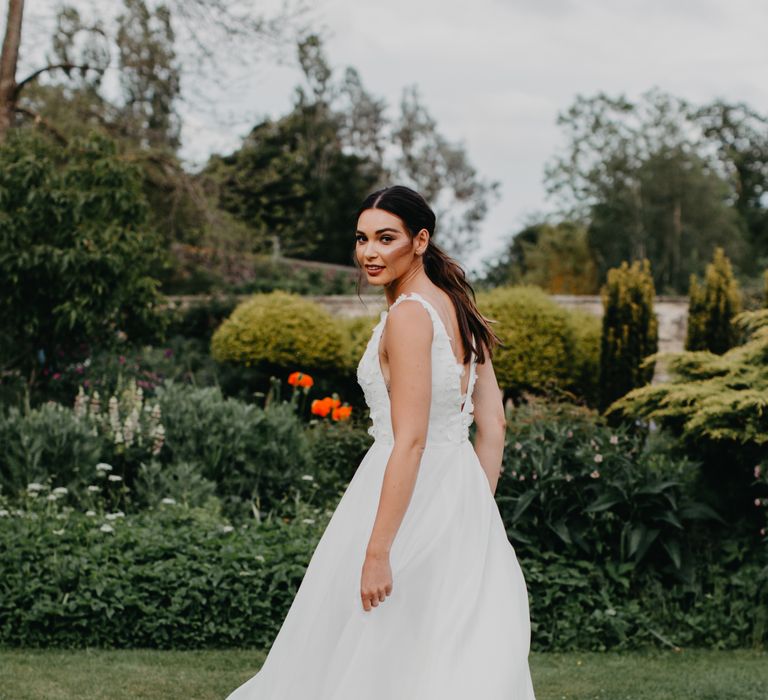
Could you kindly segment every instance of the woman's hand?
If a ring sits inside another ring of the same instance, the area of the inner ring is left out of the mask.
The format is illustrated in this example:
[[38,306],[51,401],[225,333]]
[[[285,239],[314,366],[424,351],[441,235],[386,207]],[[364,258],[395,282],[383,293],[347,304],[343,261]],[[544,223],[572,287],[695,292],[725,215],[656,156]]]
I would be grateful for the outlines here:
[[389,558],[389,553],[380,553],[366,552],[366,557],[363,565],[361,577],[361,597],[364,610],[369,612],[372,607],[377,607],[380,602],[384,602],[387,596],[391,594],[393,586],[391,568]]

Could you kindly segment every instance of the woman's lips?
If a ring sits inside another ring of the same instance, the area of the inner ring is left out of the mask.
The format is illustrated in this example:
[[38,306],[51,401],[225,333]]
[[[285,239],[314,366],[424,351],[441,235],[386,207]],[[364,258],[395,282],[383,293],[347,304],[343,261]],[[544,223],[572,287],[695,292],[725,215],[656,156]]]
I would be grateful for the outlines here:
[[383,266],[368,266],[366,265],[365,267],[368,273],[369,274],[374,276],[378,274],[384,269]]

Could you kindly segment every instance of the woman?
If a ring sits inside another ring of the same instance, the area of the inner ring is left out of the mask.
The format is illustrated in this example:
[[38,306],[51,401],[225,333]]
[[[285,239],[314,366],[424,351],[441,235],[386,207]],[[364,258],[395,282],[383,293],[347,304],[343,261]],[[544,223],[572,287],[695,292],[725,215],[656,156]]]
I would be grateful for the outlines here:
[[[357,375],[371,413],[373,442],[342,497],[314,553],[287,616],[260,671],[229,696],[228,700],[455,700],[534,700],[528,664],[530,621],[525,581],[493,497],[499,476],[505,435],[503,406],[489,352],[499,341],[473,303],[473,293],[461,268],[432,242],[436,217],[421,195],[406,187],[394,186],[370,194],[357,213],[356,260],[371,284],[384,286],[388,303],[358,365]],[[467,438],[472,420],[476,423],[475,446]]]

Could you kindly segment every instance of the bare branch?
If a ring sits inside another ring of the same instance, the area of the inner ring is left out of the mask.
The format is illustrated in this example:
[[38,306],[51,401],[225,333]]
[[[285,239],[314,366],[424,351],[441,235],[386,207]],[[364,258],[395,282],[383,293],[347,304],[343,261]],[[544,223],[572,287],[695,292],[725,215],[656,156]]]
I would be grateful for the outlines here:
[[46,66],[37,70],[19,82],[15,88],[14,97],[18,97],[21,90],[25,85],[37,79],[41,74],[55,70],[64,70],[67,74],[72,70],[79,70],[84,73],[86,71],[91,70],[102,73],[105,72],[103,68],[92,66],[85,64],[59,63]]

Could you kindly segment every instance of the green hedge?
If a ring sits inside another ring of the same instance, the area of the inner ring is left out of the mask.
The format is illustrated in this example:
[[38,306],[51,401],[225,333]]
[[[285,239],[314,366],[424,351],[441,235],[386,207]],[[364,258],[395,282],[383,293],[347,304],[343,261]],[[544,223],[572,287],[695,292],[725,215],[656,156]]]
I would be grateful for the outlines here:
[[[0,645],[36,647],[148,647],[166,649],[242,646],[266,647],[272,641],[300,583],[323,523],[313,512],[312,522],[275,520],[230,531],[213,512],[173,505],[123,518],[106,521],[103,515],[89,517],[77,512],[54,513],[20,516],[13,513],[0,518],[0,548],[3,552],[0,586]],[[101,531],[102,526],[112,528],[112,532]]]
[[599,359],[600,321],[596,317],[562,308],[537,287],[505,287],[476,295],[478,307],[484,316],[497,321],[492,327],[505,345],[496,349],[493,362],[499,384],[506,394],[518,394],[524,391],[544,392],[549,391],[570,392],[592,401],[596,391],[597,370]]
[[[3,552],[0,582],[0,645],[11,647],[83,647],[185,649],[239,647],[268,648],[280,628],[331,511],[317,511],[299,503],[292,519],[275,519],[230,530],[213,509],[189,509],[176,505],[108,520],[102,512],[93,518],[40,500],[19,511],[0,510],[0,548]],[[667,584],[649,574],[631,585],[626,571],[609,561],[594,563],[546,551],[518,555],[529,587],[534,650],[626,649],[669,641],[682,646],[705,646],[711,648],[758,647],[766,643],[766,570],[753,562],[725,561],[721,551],[716,561],[700,561],[696,585]]]

